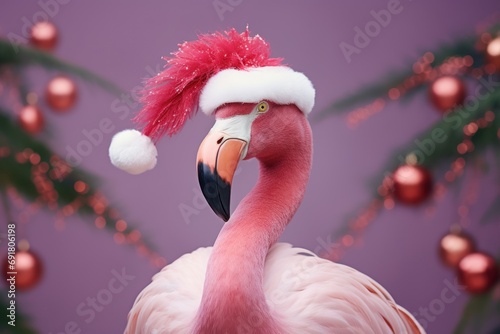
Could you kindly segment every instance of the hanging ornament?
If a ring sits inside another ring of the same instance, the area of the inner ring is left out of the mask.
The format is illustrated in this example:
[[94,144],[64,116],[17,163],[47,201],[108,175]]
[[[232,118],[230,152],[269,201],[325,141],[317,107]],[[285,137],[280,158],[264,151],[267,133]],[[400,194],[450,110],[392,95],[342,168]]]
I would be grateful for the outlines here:
[[493,65],[497,71],[500,71],[500,37],[497,37],[489,42],[486,49],[486,56],[488,63]]
[[66,77],[62,76],[57,76],[50,81],[47,86],[46,91],[46,103],[56,111],[64,112],[73,107],[77,98],[77,89],[75,83],[70,79]]
[[31,45],[39,49],[46,51],[52,51],[57,44],[58,38],[58,31],[54,24],[44,21],[43,22],[39,22],[33,25],[30,32],[30,41]]
[[33,135],[37,134],[43,130],[44,124],[44,118],[42,113],[38,107],[34,105],[28,105],[23,107],[19,113],[19,118],[18,118],[20,126],[27,132]]
[[[3,262],[3,273],[5,280],[15,275],[15,285],[17,290],[26,290],[36,285],[42,277],[43,273],[43,266],[41,260],[36,254],[29,250],[19,250],[15,252],[15,269],[11,269],[6,257]],[[14,272],[17,274],[7,274],[10,272]]]
[[429,90],[429,97],[433,105],[439,110],[443,112],[446,112],[455,108],[463,103],[465,99],[466,91],[465,85],[462,80],[455,76],[446,75],[438,78],[430,85]]
[[459,262],[458,269],[458,277],[460,284],[464,286],[470,293],[477,294],[486,292],[491,288],[492,288],[499,278],[499,270],[494,258],[487,254],[480,252],[475,252],[466,256]]
[[441,259],[444,264],[452,268],[456,268],[461,260],[467,255],[473,253],[476,249],[474,240],[470,235],[460,230],[454,230],[442,237],[439,243],[439,254]]
[[393,192],[396,199],[405,204],[419,204],[428,198],[432,188],[432,178],[429,172],[421,166],[409,164],[405,164],[396,169],[393,174]]

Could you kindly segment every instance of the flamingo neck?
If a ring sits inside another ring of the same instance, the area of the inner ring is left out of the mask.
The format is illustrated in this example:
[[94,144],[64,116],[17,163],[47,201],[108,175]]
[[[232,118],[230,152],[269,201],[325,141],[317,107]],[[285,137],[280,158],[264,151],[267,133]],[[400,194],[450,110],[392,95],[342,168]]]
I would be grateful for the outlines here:
[[264,267],[267,254],[271,246],[276,242],[295,213],[303,197],[310,173],[312,154],[312,141],[309,125],[304,117],[304,124],[296,137],[287,136],[286,148],[280,156],[274,155],[269,159],[260,158],[260,177],[255,187],[242,201],[229,220],[222,229],[215,243],[208,263],[203,294],[194,327],[194,333],[234,333],[238,332],[267,333],[283,333],[281,327],[266,302],[263,286]]

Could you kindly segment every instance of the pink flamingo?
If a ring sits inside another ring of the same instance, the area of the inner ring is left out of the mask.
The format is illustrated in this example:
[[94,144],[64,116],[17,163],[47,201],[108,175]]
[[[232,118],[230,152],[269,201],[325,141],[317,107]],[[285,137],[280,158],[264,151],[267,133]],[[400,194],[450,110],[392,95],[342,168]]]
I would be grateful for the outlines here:
[[[294,215],[303,197],[311,170],[312,154],[312,134],[306,115],[313,108],[314,90],[308,79],[302,74],[284,66],[270,65],[244,68],[225,67],[204,82],[199,102],[201,110],[209,114],[215,114],[216,122],[200,146],[197,158],[198,176],[205,197],[214,211],[226,222],[213,247],[201,248],[183,256],[160,271],[137,298],[130,312],[125,333],[324,333],[424,333],[423,329],[406,310],[398,306],[386,290],[369,277],[349,267],[323,259],[307,250],[276,242]],[[260,175],[256,186],[242,201],[231,216],[229,208],[230,190],[234,172],[239,160],[255,158],[260,161]],[[109,151],[114,164],[137,174],[137,163],[132,153],[124,153],[123,145],[129,148],[130,139],[121,139],[117,134]],[[243,38],[245,43],[256,42],[247,32],[240,35],[232,31],[216,37],[232,42]],[[148,141],[151,131],[145,135],[134,133],[134,140]],[[140,171],[152,168],[156,159],[140,165]],[[145,107],[158,107],[158,101]],[[205,45],[210,36],[202,36]],[[257,86],[248,86],[254,80]],[[250,98],[245,98],[245,92],[249,92]],[[176,54],[178,60],[183,54]]]

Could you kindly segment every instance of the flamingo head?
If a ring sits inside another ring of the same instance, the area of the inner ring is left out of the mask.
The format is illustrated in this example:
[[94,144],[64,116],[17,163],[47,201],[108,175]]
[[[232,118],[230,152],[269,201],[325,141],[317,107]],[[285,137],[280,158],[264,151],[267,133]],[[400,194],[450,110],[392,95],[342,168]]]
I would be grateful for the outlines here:
[[230,219],[230,200],[233,177],[240,160],[256,158],[264,163],[271,164],[281,160],[285,154],[293,154],[295,146],[303,141],[310,141],[309,127],[305,114],[294,104],[282,105],[267,100],[263,100],[257,103],[232,103],[224,104],[215,111],[216,122],[201,144],[197,156],[197,167],[199,183],[203,194],[210,206],[217,215],[225,221]]

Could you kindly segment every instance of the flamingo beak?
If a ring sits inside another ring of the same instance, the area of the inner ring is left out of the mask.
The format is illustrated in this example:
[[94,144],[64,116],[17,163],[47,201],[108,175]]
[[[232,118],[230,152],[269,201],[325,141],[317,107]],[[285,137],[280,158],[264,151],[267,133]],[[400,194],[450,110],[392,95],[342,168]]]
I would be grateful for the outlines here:
[[197,164],[198,178],[203,195],[214,212],[227,223],[230,217],[230,200],[232,180],[238,164],[244,153],[248,141],[238,138],[232,137],[221,131],[215,130],[211,130],[200,145],[197,156]]

